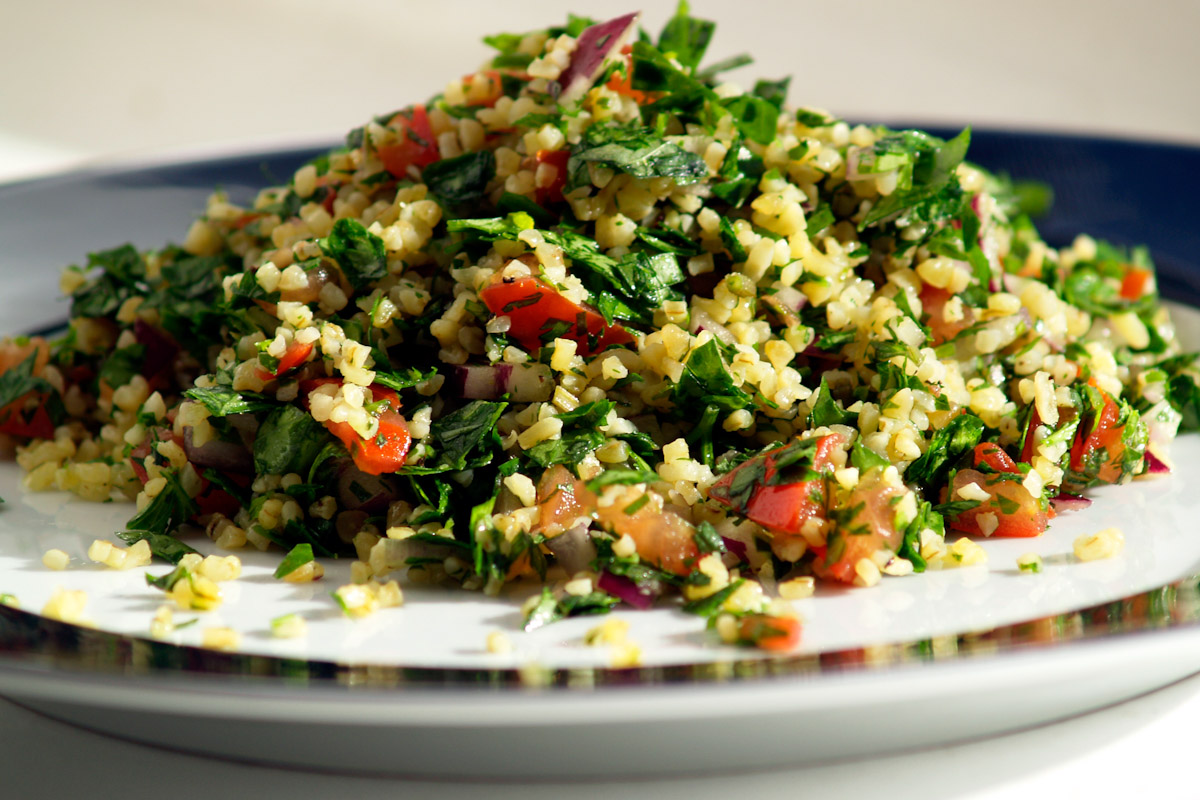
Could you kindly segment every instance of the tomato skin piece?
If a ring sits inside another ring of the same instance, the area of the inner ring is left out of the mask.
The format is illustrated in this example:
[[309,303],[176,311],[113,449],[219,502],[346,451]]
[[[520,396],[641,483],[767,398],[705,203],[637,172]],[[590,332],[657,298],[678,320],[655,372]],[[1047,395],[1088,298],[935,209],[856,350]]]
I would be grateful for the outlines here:
[[261,368],[256,370],[258,377],[265,382],[283,375],[304,363],[312,353],[314,346],[313,342],[306,343],[292,342],[280,359],[274,373]]
[[[970,483],[975,483],[992,497],[977,507],[962,512],[952,520],[947,519],[947,524],[951,529],[971,535],[985,535],[978,519],[981,514],[990,513],[995,515],[998,523],[990,537],[1019,538],[1033,538],[1044,532],[1053,512],[1042,507],[1038,498],[1034,498],[1020,482],[970,469],[964,469],[955,474],[948,493],[950,499],[959,498],[958,490]],[[1003,512],[1002,504],[1016,504],[1016,510],[1009,513]]]
[[424,105],[415,105],[407,116],[404,112],[397,113],[387,124],[398,131],[397,140],[377,148],[377,155],[387,171],[397,178],[408,177],[409,166],[423,168],[438,160],[440,155]]
[[1105,483],[1116,483],[1122,476],[1119,464],[1125,448],[1122,442],[1126,426],[1116,424],[1119,418],[1119,408],[1111,396],[1102,390],[1097,389],[1103,395],[1104,405],[1101,412],[1093,421],[1088,433],[1077,438],[1072,447],[1070,461],[1071,470],[1081,473],[1087,468],[1087,463],[1094,453],[1103,450],[1108,457],[1100,466],[1096,478]]
[[1034,435],[1042,423],[1041,419],[1035,405],[1032,409],[1025,436],[1020,459],[1022,463],[1032,464],[1032,460],[1035,446]]
[[[846,520],[841,515],[831,509],[830,516],[836,523],[828,535],[826,548],[813,563],[814,572],[820,577],[833,579],[846,583],[853,583],[857,576],[856,567],[860,559],[871,558],[878,550],[885,549],[895,553],[902,541],[903,531],[895,528],[895,510],[893,499],[903,494],[904,488],[883,482],[883,470],[875,469],[863,476],[858,485],[843,496],[836,499],[838,509],[859,510]],[[837,557],[829,563],[831,549]]]
[[[14,401],[5,409],[0,409],[0,418],[7,417],[0,427],[0,433],[5,433],[10,435],[35,439],[54,439],[54,426],[44,404],[45,397],[31,392]],[[27,419],[21,414],[21,409],[30,396],[37,396],[38,404]]]
[[562,335],[577,342],[577,352],[585,356],[602,351],[611,345],[627,345],[633,343],[633,338],[620,324],[607,325],[601,315],[564,297],[551,285],[534,276],[506,280],[501,273],[496,273],[488,287],[481,292],[480,297],[493,315],[510,317],[511,325],[507,334],[532,353],[544,346],[540,336],[551,325],[558,322],[568,322],[572,327]]
[[1145,294],[1153,272],[1142,268],[1130,266],[1123,279],[1119,295],[1126,300],[1137,300]]
[[[663,508],[661,498],[653,497],[650,502],[644,502],[645,492],[635,487],[626,487],[621,495],[611,504],[597,508],[596,516],[601,525],[619,537],[627,535],[635,542],[639,559],[682,577],[689,574],[701,556],[694,537],[696,527],[672,510]],[[636,503],[640,504],[633,513],[626,512]]]
[[634,100],[637,104],[642,105],[653,100],[654,94],[641,91],[632,88],[633,67],[632,62],[632,45],[626,45],[622,48],[621,53],[625,60],[625,65],[623,73],[614,73],[605,85],[608,89],[620,95],[627,96]]
[[[756,462],[764,465],[762,481],[750,496],[742,513],[749,519],[779,534],[798,535],[808,520],[816,517],[824,520],[827,506],[824,478],[788,484],[769,484],[776,473],[775,457],[789,445],[785,445],[739,465],[716,481],[710,489],[710,499],[731,507],[728,491],[741,471],[756,468]],[[821,438],[817,443],[812,459],[812,469],[824,474],[834,468],[833,453],[843,445],[842,435],[834,433]]]
[[561,149],[552,151],[542,150],[537,151],[535,162],[538,165],[546,164],[556,170],[555,178],[548,186],[536,188],[536,202],[540,205],[544,206],[550,203],[562,202],[564,198],[563,193],[567,175],[567,166],[570,154],[569,150]]
[[781,652],[793,650],[800,643],[802,627],[800,620],[791,617],[763,614],[748,614],[738,621],[738,630],[739,640],[752,644],[763,650]]
[[280,358],[278,366],[275,372],[276,377],[286,373],[304,363],[312,353],[315,345],[311,342],[304,343],[296,342],[292,342],[288,347],[283,356]]
[[974,463],[977,468],[981,465],[986,465],[994,471],[1015,474],[1019,474],[1019,470],[1014,462],[1003,449],[994,443],[985,442],[977,445],[974,449]]
[[[385,402],[385,406],[377,415],[379,425],[376,436],[369,440],[363,439],[348,422],[326,421],[322,423],[326,429],[341,441],[350,453],[356,467],[363,472],[376,476],[397,472],[404,464],[412,442],[405,418],[398,411],[401,402],[395,390],[374,383],[370,387],[374,403]],[[319,378],[301,382],[300,390],[306,407],[308,394],[319,386],[332,383],[341,384],[343,380],[336,378]]]
[[546,538],[554,538],[574,526],[579,519],[592,516],[596,510],[597,498],[568,468],[561,464],[554,464],[545,471],[538,483],[536,499],[540,510],[539,514],[538,529]]
[[926,284],[921,290],[919,295],[924,313],[927,317],[926,323],[930,329],[932,342],[935,347],[954,338],[973,323],[973,315],[968,309],[964,308],[963,319],[953,322],[945,320],[945,305],[953,296],[948,290],[939,288]]

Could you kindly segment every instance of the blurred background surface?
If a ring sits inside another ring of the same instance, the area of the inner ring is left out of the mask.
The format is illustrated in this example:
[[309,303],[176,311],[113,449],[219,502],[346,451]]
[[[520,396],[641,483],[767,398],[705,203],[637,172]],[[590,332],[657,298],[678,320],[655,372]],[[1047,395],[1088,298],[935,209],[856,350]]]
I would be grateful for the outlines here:
[[[425,99],[451,78],[470,72],[489,56],[481,37],[498,31],[523,31],[562,21],[568,10],[604,19],[641,5],[645,27],[656,34],[675,6],[674,0],[541,2],[534,0],[407,2],[400,0],[189,0],[165,3],[142,0],[42,0],[32,3],[5,2],[0,39],[0,178],[25,176],[85,160],[135,157],[172,150],[334,139],[372,115]],[[748,51],[757,62],[728,76],[746,87],[758,77],[793,75],[790,103],[818,106],[860,120],[910,120],[1066,130],[1200,143],[1200,50],[1193,42],[1200,25],[1200,4],[1194,0],[1057,2],[1050,0],[845,0],[819,3],[802,0],[694,0],[691,13],[720,22],[710,60]]]

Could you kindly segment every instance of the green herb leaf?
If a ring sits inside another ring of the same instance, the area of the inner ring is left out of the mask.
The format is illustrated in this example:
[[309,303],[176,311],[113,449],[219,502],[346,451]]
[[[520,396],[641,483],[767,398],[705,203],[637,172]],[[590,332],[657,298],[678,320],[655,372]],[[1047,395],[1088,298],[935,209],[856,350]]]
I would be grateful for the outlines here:
[[707,618],[711,617],[718,613],[725,601],[737,591],[746,580],[738,578],[726,587],[707,597],[684,604],[682,610],[686,612]]
[[256,474],[286,474],[292,472],[306,474],[321,451],[331,439],[326,429],[307,412],[295,406],[285,405],[276,408],[260,425],[252,448]]
[[689,16],[689,8],[686,2],[681,1],[674,16],[668,20],[658,39],[658,49],[664,53],[672,55],[685,68],[694,70],[700,63],[709,45],[716,26],[714,22]]
[[195,504],[182,486],[174,473],[164,472],[166,485],[150,502],[146,507],[128,522],[126,530],[117,532],[117,536],[130,545],[145,539],[150,545],[152,554],[175,564],[185,555],[196,552],[193,548],[171,535],[184,523],[191,519],[196,512]]
[[944,486],[948,474],[960,457],[969,452],[980,442],[985,428],[984,422],[978,417],[965,412],[951,421],[946,427],[934,433],[927,450],[907,467],[905,477],[908,482],[919,484],[928,490]]
[[692,350],[684,364],[684,372],[672,391],[672,399],[675,405],[683,407],[693,404],[713,405],[728,413],[752,405],[752,397],[734,384],[733,377],[723,357],[717,340],[713,339]]
[[499,441],[495,431],[496,422],[507,407],[507,403],[478,400],[435,420],[430,427],[429,442],[434,449],[434,456],[424,464],[417,466],[406,466],[400,471],[405,474],[420,475],[460,471],[468,468],[469,457],[473,454],[490,462],[490,453],[480,452],[487,444]]
[[303,543],[295,546],[285,557],[274,572],[274,578],[281,579],[290,574],[305,564],[314,561],[314,557],[312,545],[308,543]]
[[184,395],[203,404],[214,418],[244,413],[258,413],[276,408],[278,404],[263,395],[237,392],[230,388],[219,387],[197,387],[187,390]]
[[702,156],[688,151],[658,136],[652,128],[636,126],[615,126],[595,125],[587,130],[582,141],[572,149],[567,168],[572,187],[587,184],[586,163],[596,163],[641,179],[660,177],[671,178],[679,185],[695,183],[707,176],[709,170]]
[[379,237],[371,233],[359,222],[348,218],[335,221],[328,237],[318,240],[322,253],[335,260],[346,278],[355,289],[361,289],[387,274],[386,248]]
[[434,193],[447,202],[454,204],[469,202],[483,197],[488,184],[495,175],[495,159],[491,150],[481,150],[452,158],[440,160],[425,167],[422,173],[422,179]]

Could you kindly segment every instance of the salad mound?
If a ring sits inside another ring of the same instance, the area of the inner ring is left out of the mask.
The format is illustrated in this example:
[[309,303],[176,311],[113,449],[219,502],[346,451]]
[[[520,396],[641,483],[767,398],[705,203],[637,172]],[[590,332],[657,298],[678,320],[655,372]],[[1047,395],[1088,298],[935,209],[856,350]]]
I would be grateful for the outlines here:
[[1197,420],[1196,374],[1158,297],[1151,256],[1081,236],[1063,249],[1045,243],[1031,220],[1047,193],[969,163],[970,129],[946,140],[922,131],[850,124],[820,109],[787,106],[788,80],[758,80],[748,92],[723,77],[749,58],[705,61],[714,26],[681,6],[656,38],[639,27],[637,14],[488,37],[494,57],[426,102],[379,116],[244,206],[217,191],[179,244],[143,253],[129,245],[94,254],[61,278],[73,313],[61,340],[10,339],[0,351],[0,430],[17,438],[29,488],[67,490],[91,500],[134,499],[138,510],[120,536],[181,567],[151,583],[200,609],[213,598],[188,535],[200,528],[222,549],[279,549],[281,580],[319,579],[321,558],[354,557],[354,584],[333,593],[349,614],[400,601],[389,575],[497,594],[510,582],[537,580],[543,588],[526,609],[527,628],[569,616],[673,602],[709,619],[724,641],[788,650],[801,629],[787,603],[824,581],[869,586],[886,577],[979,562],[986,554],[967,537],[1035,537],[1093,487],[1169,470],[1169,442]]

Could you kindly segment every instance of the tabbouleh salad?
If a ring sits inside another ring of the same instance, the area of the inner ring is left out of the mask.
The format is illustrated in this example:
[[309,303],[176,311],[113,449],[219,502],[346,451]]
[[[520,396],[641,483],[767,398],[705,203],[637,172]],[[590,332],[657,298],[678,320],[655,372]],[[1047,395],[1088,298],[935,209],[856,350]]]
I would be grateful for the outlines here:
[[1,429],[24,443],[17,454],[31,488],[137,501],[123,540],[179,566],[151,583],[194,609],[216,601],[186,533],[202,529],[222,549],[278,549],[281,579],[319,579],[321,559],[354,557],[353,583],[333,593],[349,614],[400,601],[393,575],[497,595],[512,581],[539,581],[544,589],[526,607],[527,628],[626,605],[672,604],[709,618],[723,640],[780,650],[794,646],[801,627],[786,603],[825,581],[870,586],[887,577],[981,561],[977,537],[1034,537],[1090,487],[1169,470],[1168,446],[1182,423],[1194,428],[1199,406],[1192,355],[1179,354],[1148,253],[1082,237],[1060,250],[1042,241],[1030,216],[1045,194],[969,163],[970,129],[946,140],[921,131],[849,124],[822,110],[787,106],[788,80],[758,80],[748,92],[723,77],[750,59],[704,60],[715,25],[680,8],[656,37],[639,27],[637,14],[487,37],[495,57],[427,102],[379,116],[243,207],[217,191],[180,244],[142,253],[129,245],[94,254],[61,278],[73,313],[61,340],[17,339],[5,344],[0,385]]

